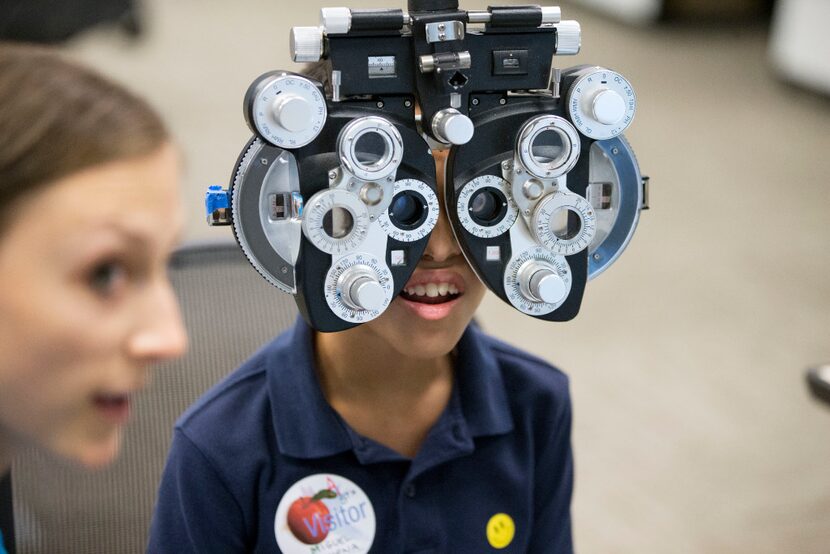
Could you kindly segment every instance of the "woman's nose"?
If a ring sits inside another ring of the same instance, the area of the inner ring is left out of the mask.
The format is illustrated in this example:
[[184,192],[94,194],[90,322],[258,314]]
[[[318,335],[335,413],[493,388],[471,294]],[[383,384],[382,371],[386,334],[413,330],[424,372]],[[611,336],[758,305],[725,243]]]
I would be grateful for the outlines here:
[[186,352],[188,340],[177,299],[169,283],[155,285],[153,293],[146,295],[145,305],[140,308],[142,319],[128,341],[128,349],[131,356],[146,363],[155,363],[180,357]]

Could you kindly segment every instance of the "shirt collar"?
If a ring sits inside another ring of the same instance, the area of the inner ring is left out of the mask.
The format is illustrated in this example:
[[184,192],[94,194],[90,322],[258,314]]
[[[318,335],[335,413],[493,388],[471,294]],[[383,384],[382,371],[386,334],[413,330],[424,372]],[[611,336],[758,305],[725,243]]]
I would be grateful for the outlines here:
[[513,421],[502,374],[495,353],[488,343],[490,342],[474,321],[468,326],[457,345],[456,382],[459,389],[462,410],[471,436],[483,436],[503,434],[513,430]]
[[284,455],[301,458],[317,458],[329,456],[352,449],[352,442],[341,419],[324,397],[316,376],[316,364],[313,353],[313,331],[299,316],[294,327],[280,337],[268,355],[267,365],[268,385],[272,408],[272,416],[279,450]]
[[[317,379],[313,345],[313,330],[299,317],[294,327],[279,338],[268,353],[268,385],[272,408],[272,416],[279,450],[284,455],[301,458],[319,458],[334,455],[355,448],[355,438],[344,422],[326,400]],[[465,330],[457,346],[456,369],[456,384],[462,412],[470,437],[503,434],[513,429],[513,423],[501,372],[493,352],[482,333],[474,323]]]

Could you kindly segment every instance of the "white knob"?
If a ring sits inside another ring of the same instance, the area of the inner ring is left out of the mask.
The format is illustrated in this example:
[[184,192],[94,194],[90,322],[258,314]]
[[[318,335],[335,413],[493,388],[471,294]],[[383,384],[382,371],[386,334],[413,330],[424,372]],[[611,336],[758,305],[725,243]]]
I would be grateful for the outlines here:
[[563,299],[567,291],[567,287],[561,277],[556,273],[549,269],[540,269],[534,273],[530,280],[529,287],[532,294],[543,302],[554,304]]
[[373,311],[381,309],[386,298],[385,292],[373,270],[364,265],[356,265],[343,272],[338,281],[338,286],[343,303],[351,309]]
[[377,310],[382,307],[385,296],[382,286],[374,279],[367,277],[362,277],[353,284],[350,289],[350,296],[353,301],[364,310],[371,311]]
[[290,35],[290,43],[289,47],[294,62],[314,62],[319,61],[323,53],[323,35],[322,30],[318,27],[292,27]]
[[607,89],[596,94],[592,102],[591,108],[594,119],[605,125],[613,125],[622,119],[626,112],[626,105],[624,99],[615,91]]
[[542,302],[552,304],[556,304],[563,300],[569,291],[567,285],[554,267],[546,262],[538,260],[529,260],[520,267],[517,275],[521,293],[528,300],[532,302]]
[[291,132],[300,132],[305,130],[310,124],[312,117],[312,107],[306,99],[293,94],[288,94],[278,98],[273,107],[273,113],[278,124],[285,129]]
[[442,110],[435,114],[432,121],[432,129],[435,136],[441,141],[448,144],[460,145],[465,144],[471,139],[474,133],[474,126],[470,118],[453,108],[448,108]]
[[576,20],[566,20],[554,25],[557,31],[557,41],[555,55],[575,55],[579,53],[581,46],[581,26]]
[[351,24],[351,10],[346,7],[331,7],[327,8],[322,8],[320,14],[320,24],[327,34],[345,34],[349,32]]
[[542,16],[542,24],[553,24],[561,22],[561,8],[557,6],[541,6]]

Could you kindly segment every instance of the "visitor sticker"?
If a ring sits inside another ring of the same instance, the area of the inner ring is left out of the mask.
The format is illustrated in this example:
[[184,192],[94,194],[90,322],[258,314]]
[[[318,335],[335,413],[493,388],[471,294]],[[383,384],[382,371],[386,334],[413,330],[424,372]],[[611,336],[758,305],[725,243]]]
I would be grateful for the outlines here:
[[376,528],[376,519],[372,504],[364,491],[353,482],[341,476],[330,474],[315,474],[304,478],[292,485],[282,497],[276,511],[274,527],[277,544],[284,554],[364,554],[368,552],[374,540]]

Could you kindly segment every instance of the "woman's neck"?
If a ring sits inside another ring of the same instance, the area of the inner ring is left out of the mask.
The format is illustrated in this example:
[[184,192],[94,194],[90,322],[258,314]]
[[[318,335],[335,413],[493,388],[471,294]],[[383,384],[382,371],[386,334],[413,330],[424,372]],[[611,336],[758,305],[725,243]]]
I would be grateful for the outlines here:
[[7,433],[0,427],[0,477],[6,474],[10,469],[13,457],[13,449]]

